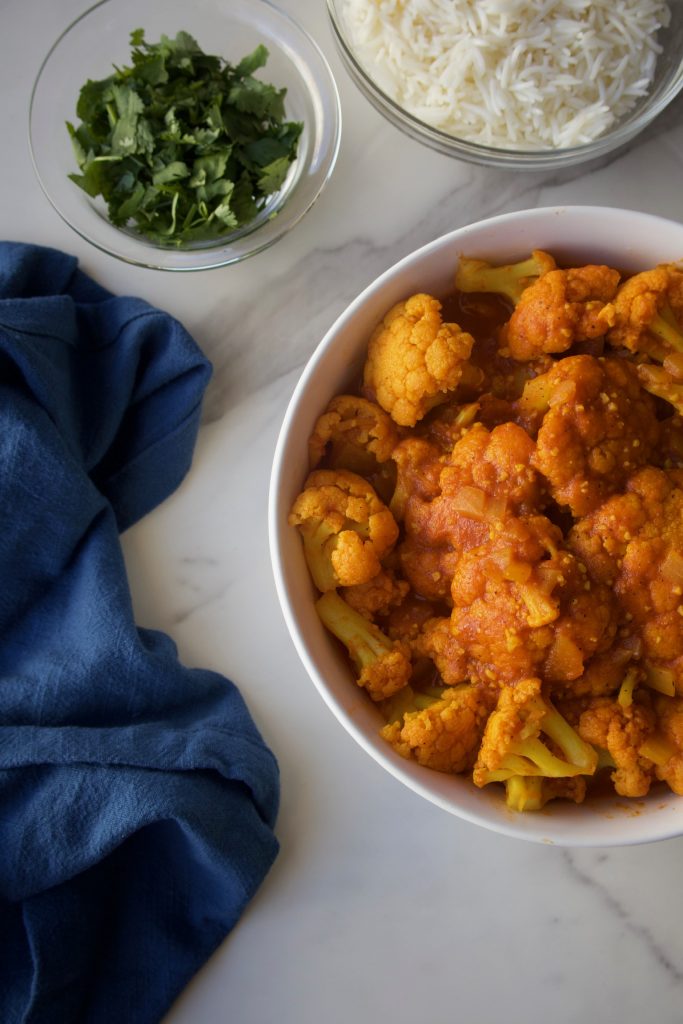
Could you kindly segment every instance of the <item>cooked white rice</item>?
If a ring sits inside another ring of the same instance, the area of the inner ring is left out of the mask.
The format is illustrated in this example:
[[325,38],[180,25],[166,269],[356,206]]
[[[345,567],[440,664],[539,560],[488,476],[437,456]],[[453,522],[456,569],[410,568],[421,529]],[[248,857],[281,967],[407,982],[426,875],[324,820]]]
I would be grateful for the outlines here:
[[361,63],[381,89],[413,116],[445,132],[480,144],[517,149],[564,148],[589,142],[605,132],[649,91],[660,49],[654,36],[670,22],[669,6],[659,0],[415,0],[344,0],[343,11],[351,42]]

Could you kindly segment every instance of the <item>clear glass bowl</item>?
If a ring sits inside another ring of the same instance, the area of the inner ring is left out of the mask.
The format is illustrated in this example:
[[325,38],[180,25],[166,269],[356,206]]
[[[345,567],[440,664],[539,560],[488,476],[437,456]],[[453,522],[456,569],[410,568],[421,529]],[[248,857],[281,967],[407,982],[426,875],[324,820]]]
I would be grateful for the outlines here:
[[[269,247],[293,228],[316,201],[333,171],[340,143],[341,117],[337,88],[327,63],[316,43],[289,15],[265,0],[148,0],[104,0],[76,19],[53,44],[41,67],[32,91],[29,119],[29,138],[33,162],[41,187],[58,213],[71,228],[96,247],[126,262],[150,268],[180,271],[203,270],[235,263]],[[236,63],[262,42],[270,53],[260,78],[286,90],[286,118],[304,122],[297,157],[282,188],[250,224],[213,241],[179,249],[156,245],[133,230],[117,228],[110,223],[103,199],[92,199],[68,178],[68,174],[78,170],[65,121],[76,121],[76,102],[84,81],[106,78],[114,65],[130,64],[130,31],[142,27],[149,42],[156,42],[162,34],[173,36],[182,29],[190,33],[205,51]]]
[[602,156],[626,144],[655,119],[683,88],[683,3],[676,0],[670,3],[671,24],[660,32],[658,42],[664,49],[657,61],[655,77],[647,96],[639,100],[627,116],[623,117],[612,129],[592,142],[565,149],[545,149],[536,151],[495,148],[466,140],[447,133],[426,123],[407,111],[386,94],[373,78],[372,70],[364,65],[353,45],[344,13],[344,0],[326,0],[336,43],[344,63],[356,85],[377,110],[406,134],[440,152],[476,164],[513,169],[545,170],[566,167]]

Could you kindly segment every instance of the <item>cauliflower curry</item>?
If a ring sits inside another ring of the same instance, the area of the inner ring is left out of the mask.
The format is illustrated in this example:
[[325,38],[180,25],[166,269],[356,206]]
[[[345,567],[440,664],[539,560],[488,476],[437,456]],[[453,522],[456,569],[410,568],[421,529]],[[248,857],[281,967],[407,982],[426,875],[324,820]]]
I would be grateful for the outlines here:
[[558,798],[579,803],[606,781],[620,797],[643,797],[656,783],[683,793],[683,269],[667,264],[629,276],[604,265],[561,268],[551,254],[536,250],[523,262],[501,266],[462,257],[455,272],[455,293],[444,298],[418,293],[392,307],[372,334],[358,393],[336,396],[318,419],[309,442],[310,474],[290,513],[290,523],[300,530],[323,624],[347,649],[356,679],[385,718],[381,736],[401,755],[439,772],[466,774],[475,786],[502,785],[510,809],[533,811]]

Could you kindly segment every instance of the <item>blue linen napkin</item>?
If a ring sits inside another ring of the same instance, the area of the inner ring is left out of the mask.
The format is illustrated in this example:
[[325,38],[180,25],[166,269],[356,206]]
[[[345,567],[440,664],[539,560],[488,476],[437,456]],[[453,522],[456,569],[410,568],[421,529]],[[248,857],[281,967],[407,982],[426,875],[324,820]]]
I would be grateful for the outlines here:
[[268,870],[278,850],[273,831],[279,794],[277,767],[234,684],[216,673],[181,666],[172,640],[159,632],[136,628],[118,535],[173,491],[189,468],[209,365],[180,323],[139,299],[114,297],[82,273],[74,258],[47,248],[0,242],[0,1021],[27,1024],[156,1024],[175,997],[231,929]]

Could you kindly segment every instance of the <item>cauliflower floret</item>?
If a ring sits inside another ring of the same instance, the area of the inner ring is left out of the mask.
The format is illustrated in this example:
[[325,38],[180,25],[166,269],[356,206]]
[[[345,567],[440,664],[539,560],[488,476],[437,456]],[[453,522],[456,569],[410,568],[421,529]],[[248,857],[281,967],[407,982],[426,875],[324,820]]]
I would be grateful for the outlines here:
[[412,427],[431,409],[448,398],[449,393],[455,390],[463,377],[474,341],[471,335],[461,330],[457,324],[443,323],[440,313],[442,303],[427,294],[416,294],[404,302],[397,303],[385,316],[370,338],[364,373],[364,388],[399,425]]
[[388,611],[381,619],[381,629],[391,640],[399,641],[410,650],[413,668],[411,684],[419,689],[426,689],[431,692],[436,688],[441,689],[444,684],[433,661],[423,652],[422,633],[426,623],[436,615],[436,608],[431,602],[423,600],[410,591],[402,602]]
[[383,623],[383,628],[392,639],[402,640],[412,647],[418,639],[426,622],[435,616],[435,608],[432,603],[417,596],[412,590],[400,604],[389,611]]
[[473,782],[480,787],[492,782],[508,780],[516,776],[535,776],[547,778],[570,778],[576,776],[594,774],[597,766],[597,754],[590,745],[583,740],[558,711],[543,695],[540,678],[521,679],[514,687],[502,687],[496,708],[488,719],[473,773]]
[[456,515],[466,515],[487,520],[503,518],[507,513],[526,515],[538,510],[547,502],[547,494],[543,480],[532,466],[536,446],[527,433],[514,423],[509,422],[497,426],[490,432],[480,423],[475,423],[454,446],[439,478],[440,495],[432,505],[442,504],[446,507],[445,514],[452,518]]
[[436,667],[440,676],[448,686],[454,686],[466,680],[468,661],[464,650],[458,642],[451,629],[450,618],[436,616],[425,622],[419,635],[414,642],[413,649],[419,654],[430,659]]
[[623,347],[632,352],[646,354],[661,362],[670,352],[683,352],[683,270],[669,263],[635,275],[625,281],[618,290],[613,304],[614,322],[607,336],[609,343],[616,347]]
[[447,457],[438,445],[426,439],[412,436],[400,442],[392,455],[398,469],[396,487],[390,506],[396,518],[404,524],[405,535],[398,549],[402,573],[420,598],[433,601],[450,601],[450,581],[457,556],[457,552],[446,535],[438,538],[432,533],[424,533],[424,522],[432,501],[439,493],[439,479]]
[[618,271],[605,266],[590,265],[566,270],[555,269],[545,274],[524,291],[508,322],[501,329],[501,350],[519,361],[533,360],[543,353],[564,353],[575,343],[602,337],[610,326],[611,310],[607,305],[615,296],[620,277]]
[[565,357],[547,374],[532,381],[536,401],[547,406],[538,435],[533,465],[547,479],[552,494],[558,504],[569,507],[574,516],[583,516],[595,509],[607,496],[619,490],[634,471],[647,462],[657,443],[659,431],[652,400],[641,390],[633,366],[617,359],[597,359],[588,355]]
[[543,516],[536,516],[523,520],[510,518],[493,531],[488,542],[463,554],[457,563],[452,582],[451,630],[467,657],[467,674],[474,680],[498,680],[503,683],[513,683],[521,678],[538,674],[552,684],[561,684],[581,676],[586,662],[593,655],[607,649],[612,642],[616,626],[612,599],[608,587],[592,582],[575,557],[562,547],[562,532]]
[[594,578],[612,588],[621,609],[622,633],[630,632],[642,642],[642,657],[647,665],[670,674],[678,691],[683,694],[683,472],[679,470],[664,471],[646,466],[629,480],[624,494],[613,496],[594,512],[575,525],[568,538],[568,544],[586,566]]
[[589,659],[582,674],[579,678],[568,680],[564,683],[555,681],[552,688],[553,698],[558,700],[578,698],[589,696],[606,696],[616,694],[622,683],[626,669],[639,655],[641,646],[637,638],[630,636],[621,637],[617,634],[613,644],[608,650]]
[[325,412],[317,421],[309,440],[309,461],[312,469],[325,458],[327,468],[344,468],[365,476],[377,469],[378,465],[389,460],[399,439],[397,428],[389,415],[376,404],[364,398],[350,395],[341,395],[332,399]]
[[375,625],[348,605],[334,590],[329,590],[316,603],[316,610],[325,627],[344,644],[356,669],[358,686],[364,687],[373,700],[380,701],[390,697],[408,684],[412,673],[411,655],[407,645],[399,641],[392,641]]
[[421,542],[419,536],[409,536],[400,543],[397,549],[402,572],[419,598],[428,601],[450,605],[450,593],[451,581],[459,556],[459,551],[455,549],[447,542],[439,544]]
[[396,466],[396,481],[394,493],[390,502],[391,512],[400,523],[404,518],[407,504],[410,498],[414,496],[427,502],[439,494],[439,480],[445,459],[442,449],[433,442],[416,436],[412,436],[402,440],[393,451],[392,458]]
[[[399,461],[399,476],[405,537],[399,549],[403,573],[421,597],[450,603],[450,580],[460,553],[480,545],[488,538],[492,523],[499,521],[509,513],[528,512],[543,505],[547,498],[542,479],[530,465],[535,446],[523,429],[512,423],[501,424],[490,432],[481,424],[475,423],[454,446],[450,455],[437,455],[437,447],[424,440],[400,443],[393,456]],[[411,490],[415,467],[426,466],[428,472],[417,473],[416,490]]]
[[677,698],[658,697],[655,701],[655,711],[657,716],[658,734],[651,740],[646,749],[656,764],[655,772],[658,779],[665,782],[677,794],[683,796],[683,699]]
[[407,710],[400,720],[387,724],[382,731],[382,735],[403,757],[415,759],[419,764],[442,772],[459,773],[470,769],[474,763],[487,719],[492,707],[491,700],[486,688],[465,685],[444,690],[442,696],[420,710]]
[[655,716],[652,709],[640,703],[633,702],[624,707],[618,700],[606,697],[598,697],[592,699],[580,716],[577,731],[586,742],[607,752],[615,767],[611,777],[618,795],[629,797],[641,797],[647,794],[654,778],[655,765],[650,759],[641,755],[640,748],[653,734],[655,727]]
[[488,537],[490,524],[503,518],[508,514],[528,513],[542,506],[547,499],[542,478],[530,465],[536,445],[521,428],[512,423],[503,424],[490,432],[478,422],[455,444],[450,455],[432,464],[431,486],[418,492],[408,492],[405,474],[406,499],[404,503],[404,518],[407,535],[416,537],[426,544],[448,543],[457,548],[466,549]]
[[[439,520],[441,511],[451,521],[457,511],[478,518],[499,518],[508,511],[525,513],[543,506],[547,499],[544,481],[531,465],[536,445],[526,432],[515,423],[507,422],[495,426],[490,430],[480,422],[476,422],[461,430],[446,452],[433,441],[416,437],[406,438],[399,443],[392,456],[397,466],[397,496],[391,504],[403,519],[410,500],[416,497],[420,503],[432,504],[431,514]],[[458,498],[462,499],[463,509],[457,510]]]
[[465,257],[460,257],[456,271],[455,284],[458,291],[465,293],[493,293],[503,295],[514,304],[518,303],[525,290],[532,286],[535,281],[556,268],[556,263],[551,255],[541,250],[533,250],[529,258],[518,263],[496,266],[485,260]]
[[341,596],[350,606],[369,620],[374,621],[378,615],[385,615],[393,608],[401,605],[410,590],[410,586],[407,581],[397,578],[394,572],[383,569],[368,582],[341,589]]
[[298,527],[303,539],[305,556],[315,585],[322,593],[340,586],[350,586],[368,582],[380,572],[382,559],[392,548],[398,537],[398,527],[391,513],[370,485],[362,477],[345,470],[315,470],[306,481],[304,490],[295,501],[289,517],[290,524]]
[[582,776],[577,776],[570,778],[545,778],[537,776],[513,776],[505,780],[506,796],[506,804],[509,808],[518,812],[539,811],[550,801],[556,799],[570,800],[578,804],[584,801],[586,793],[586,778]]

